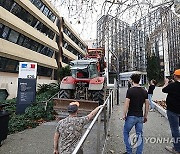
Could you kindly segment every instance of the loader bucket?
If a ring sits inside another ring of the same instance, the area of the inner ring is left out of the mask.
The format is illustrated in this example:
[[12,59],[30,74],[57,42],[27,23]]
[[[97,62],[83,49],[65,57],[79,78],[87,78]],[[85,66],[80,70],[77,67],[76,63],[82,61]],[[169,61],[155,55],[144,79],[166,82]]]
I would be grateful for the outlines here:
[[69,115],[67,111],[67,108],[70,102],[78,101],[80,104],[78,114],[78,116],[84,116],[91,112],[94,109],[99,105],[99,102],[97,101],[81,100],[69,99],[55,98],[53,99],[54,105],[54,109],[58,115],[60,119],[61,118],[64,118],[68,116]]

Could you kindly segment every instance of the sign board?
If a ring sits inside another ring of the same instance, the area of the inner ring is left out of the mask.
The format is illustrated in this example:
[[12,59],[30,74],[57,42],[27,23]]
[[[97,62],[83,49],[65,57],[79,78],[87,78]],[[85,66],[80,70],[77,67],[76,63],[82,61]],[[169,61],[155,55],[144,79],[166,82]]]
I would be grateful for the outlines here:
[[25,109],[35,101],[36,93],[36,79],[20,79],[19,77],[18,82],[18,89],[17,98],[16,113],[21,114],[25,112]]
[[17,114],[21,114],[24,113],[26,108],[34,102],[35,102],[36,96],[36,86],[37,68],[37,63],[25,62],[20,62],[19,64],[19,68],[18,85],[17,97],[16,108],[16,112]]
[[25,62],[20,62],[19,67],[19,74],[18,78],[24,78],[29,79],[27,78],[35,79],[37,75],[37,63]]

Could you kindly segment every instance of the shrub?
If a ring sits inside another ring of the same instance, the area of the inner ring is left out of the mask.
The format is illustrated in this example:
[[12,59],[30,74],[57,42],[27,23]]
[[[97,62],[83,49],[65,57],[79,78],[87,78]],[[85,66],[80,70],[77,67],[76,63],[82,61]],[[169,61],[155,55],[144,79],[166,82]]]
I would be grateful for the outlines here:
[[24,115],[18,115],[14,114],[10,116],[9,125],[8,124],[9,134],[17,132],[22,131],[28,128],[33,128],[37,126],[39,124],[35,122],[26,118]]
[[59,91],[60,87],[59,83],[52,83],[48,84],[38,84],[38,88],[37,93],[39,95],[44,93],[49,95],[53,95],[57,93]]
[[53,102],[52,101],[48,102],[48,104],[46,110],[45,109],[45,104],[42,102],[46,101],[54,95],[59,89],[58,90],[59,85],[53,83],[42,87],[43,90],[40,89],[41,93],[40,91],[36,96],[36,102],[26,108],[25,113],[25,114],[20,115],[16,115],[16,99],[7,100],[2,103],[7,103],[10,105],[5,107],[5,110],[9,112],[10,114],[10,118],[8,127],[9,129],[9,134],[17,132],[22,131],[28,128],[32,128],[36,127],[40,123],[46,121],[53,120],[54,118]]

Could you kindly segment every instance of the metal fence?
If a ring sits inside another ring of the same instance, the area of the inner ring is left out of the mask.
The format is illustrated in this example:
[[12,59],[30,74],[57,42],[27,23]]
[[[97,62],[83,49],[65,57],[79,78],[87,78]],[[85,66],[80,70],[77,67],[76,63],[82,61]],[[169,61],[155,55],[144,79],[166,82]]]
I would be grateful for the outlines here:
[[[84,147],[83,143],[84,144],[88,136],[92,133],[95,133],[92,130],[96,123],[97,125],[97,144],[96,153],[98,154],[102,153],[103,154],[105,150],[107,137],[108,135],[109,124],[111,113],[112,115],[112,109],[114,104],[115,104],[117,92],[115,91],[117,90],[116,87],[112,87],[114,88],[109,90],[109,94],[103,105],[103,108],[100,109],[94,118],[85,132],[75,148],[72,154],[76,154],[82,145]],[[102,122],[104,129],[102,130],[101,128]],[[103,136],[102,134],[103,132]],[[101,142],[101,146],[100,144]]]

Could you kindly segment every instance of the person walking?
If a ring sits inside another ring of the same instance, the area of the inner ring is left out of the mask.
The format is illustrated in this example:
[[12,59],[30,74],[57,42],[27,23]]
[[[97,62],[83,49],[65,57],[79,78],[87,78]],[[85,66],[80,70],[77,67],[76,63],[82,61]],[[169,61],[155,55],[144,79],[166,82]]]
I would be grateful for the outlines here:
[[[54,135],[54,154],[71,154],[74,150],[76,146],[82,135],[82,131],[84,126],[93,118],[101,107],[103,107],[103,105],[101,105],[95,108],[91,113],[86,116],[82,117],[77,117],[79,105],[79,102],[71,102],[68,107],[69,116],[66,118],[59,121]],[[83,154],[83,151],[81,147],[78,152],[78,154]]]
[[[124,104],[123,115],[123,120],[125,120],[123,133],[124,137],[124,141],[126,148],[126,152],[123,154],[132,154],[132,149],[130,141],[129,134],[134,125],[135,127],[137,139],[136,145],[137,143],[137,148],[136,153],[138,154],[142,154],[143,148],[143,122],[144,124],[147,120],[147,117],[149,109],[148,95],[146,90],[143,89],[139,84],[140,79],[140,75],[138,74],[132,74],[131,78],[132,82],[132,87],[127,90],[126,99]],[[144,115],[143,114],[143,105],[145,102]]]
[[155,88],[156,81],[153,79],[150,81],[150,84],[148,90],[148,98],[150,105],[150,111],[154,111],[155,105],[154,105],[152,100],[153,92]]
[[173,147],[169,146],[166,146],[165,149],[175,154],[180,154],[180,132],[179,128],[180,122],[180,69],[176,69],[174,73],[174,80],[176,81],[169,83],[169,79],[165,79],[165,83],[163,87],[162,92],[166,93],[168,94],[166,99],[167,109],[167,115],[171,131],[172,136],[174,139]]

